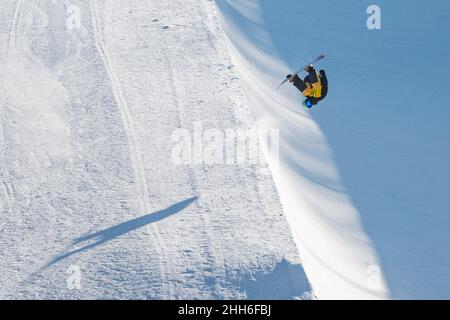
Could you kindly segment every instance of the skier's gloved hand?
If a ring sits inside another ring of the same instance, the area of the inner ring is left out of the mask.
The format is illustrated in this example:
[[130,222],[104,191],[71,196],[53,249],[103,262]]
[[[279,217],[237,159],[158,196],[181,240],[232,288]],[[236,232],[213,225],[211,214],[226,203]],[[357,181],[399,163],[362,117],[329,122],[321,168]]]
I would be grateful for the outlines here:
[[287,79],[289,79],[289,82],[293,83],[294,82],[296,77],[297,77],[297,75],[293,75],[289,74],[288,76],[287,74]]
[[311,73],[314,69],[313,65],[312,64],[308,66],[305,68],[305,70],[306,72]]

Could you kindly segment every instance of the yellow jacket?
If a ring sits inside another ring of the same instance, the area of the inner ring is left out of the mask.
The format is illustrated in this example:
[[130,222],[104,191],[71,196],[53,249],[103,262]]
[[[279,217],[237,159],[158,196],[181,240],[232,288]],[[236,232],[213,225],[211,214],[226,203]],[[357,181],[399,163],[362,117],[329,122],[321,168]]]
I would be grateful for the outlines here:
[[307,88],[302,92],[305,97],[309,97],[320,98],[322,93],[322,87],[319,74],[316,71],[318,82],[312,83],[313,84],[307,83],[306,82]]

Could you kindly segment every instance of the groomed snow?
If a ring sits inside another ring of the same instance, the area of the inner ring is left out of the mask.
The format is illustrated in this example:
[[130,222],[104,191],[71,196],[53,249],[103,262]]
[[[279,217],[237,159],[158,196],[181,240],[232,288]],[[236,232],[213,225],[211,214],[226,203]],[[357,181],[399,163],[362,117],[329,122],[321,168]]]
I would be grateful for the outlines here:
[[[450,17],[450,3],[444,0],[432,2],[379,0],[374,3],[360,0],[335,1],[263,0],[216,0],[235,64],[251,110],[260,128],[280,128],[280,164],[278,170],[273,170],[274,178],[308,278],[318,299],[376,298],[415,299],[450,298],[450,214],[448,200],[450,185],[450,151],[449,100],[450,46],[447,42]],[[277,92],[276,87],[285,76],[314,58],[324,52],[328,57],[317,65],[327,71],[330,84],[328,98],[308,112],[302,110],[300,93],[287,83]],[[366,27],[367,9],[373,3],[381,8],[382,30],[370,30]]]
[[[450,188],[450,114],[449,103],[450,46],[447,42],[450,17],[450,2],[442,0],[432,2],[379,0],[376,4],[382,9],[382,30],[367,30],[367,7],[375,3],[357,0],[334,1],[270,0],[3,0],[0,7],[0,298],[71,299],[350,299],[417,299],[450,298],[450,213],[447,199]],[[278,157],[274,157],[277,143],[268,143],[261,133],[261,144],[252,145],[264,150],[268,162],[220,164],[197,160],[202,151],[216,161],[221,139],[231,130],[250,130],[256,125],[260,129],[279,129]],[[327,71],[331,89],[325,101],[308,112],[301,109],[301,95],[289,84],[275,90],[284,76],[322,53],[328,57],[317,65]],[[191,164],[175,162],[179,145],[192,147]]]
[[266,164],[211,164],[175,165],[172,155],[175,145],[173,134],[181,129],[191,133],[200,123],[204,130],[251,129],[252,121],[221,31],[213,2],[204,0],[100,0],[7,0],[0,3],[0,61],[1,65],[0,110],[0,298],[75,299],[101,298],[142,299],[288,299],[313,297]]

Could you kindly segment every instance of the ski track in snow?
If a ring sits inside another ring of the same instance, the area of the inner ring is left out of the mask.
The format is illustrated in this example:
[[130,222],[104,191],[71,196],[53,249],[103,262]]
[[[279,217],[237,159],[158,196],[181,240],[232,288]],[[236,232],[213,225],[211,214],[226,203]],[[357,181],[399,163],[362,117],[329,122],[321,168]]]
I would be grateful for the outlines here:
[[[252,121],[226,48],[225,40],[218,23],[214,3],[210,1],[115,1],[79,0],[49,1],[24,0],[0,4],[0,39],[4,44],[0,49],[0,60],[4,68],[1,80],[1,157],[0,212],[2,216],[0,242],[0,298],[115,298],[168,299],[281,298],[312,297],[271,177],[262,173],[267,171],[267,165],[213,165],[175,166],[170,159],[172,131],[178,128],[192,130],[195,123],[201,121],[206,129],[251,128]],[[80,30],[66,30],[67,8],[72,5],[80,7],[82,21]],[[80,288],[70,289],[74,267],[80,271]]]

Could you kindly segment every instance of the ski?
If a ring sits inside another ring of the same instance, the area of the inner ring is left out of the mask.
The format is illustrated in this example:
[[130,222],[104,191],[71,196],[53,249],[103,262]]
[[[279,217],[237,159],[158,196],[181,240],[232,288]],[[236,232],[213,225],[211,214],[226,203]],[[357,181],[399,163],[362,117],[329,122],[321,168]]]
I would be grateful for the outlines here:
[[[303,70],[308,66],[315,63],[320,60],[326,57],[325,56],[324,54],[321,54],[313,61],[309,63],[302,68],[300,69],[292,75],[294,75],[299,73]],[[288,78],[287,78],[281,82],[277,88],[278,89],[285,83],[288,81]]]

